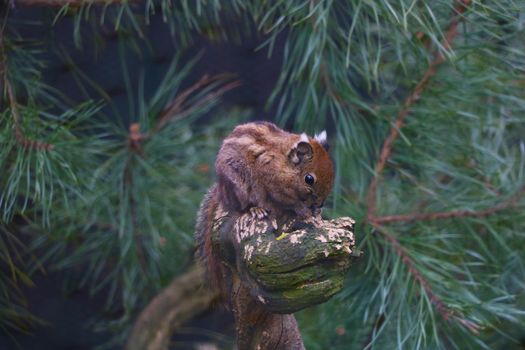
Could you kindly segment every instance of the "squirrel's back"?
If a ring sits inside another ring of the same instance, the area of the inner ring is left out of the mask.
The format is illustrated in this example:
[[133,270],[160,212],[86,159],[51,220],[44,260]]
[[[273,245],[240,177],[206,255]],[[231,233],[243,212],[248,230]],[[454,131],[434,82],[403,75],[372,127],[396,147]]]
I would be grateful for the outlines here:
[[306,215],[306,208],[322,205],[333,184],[333,165],[327,150],[326,132],[311,139],[305,134],[295,134],[287,132],[268,122],[254,122],[237,126],[224,141],[218,153],[215,164],[218,186],[218,196],[227,209],[243,212],[252,207],[261,207],[277,214],[285,210]]

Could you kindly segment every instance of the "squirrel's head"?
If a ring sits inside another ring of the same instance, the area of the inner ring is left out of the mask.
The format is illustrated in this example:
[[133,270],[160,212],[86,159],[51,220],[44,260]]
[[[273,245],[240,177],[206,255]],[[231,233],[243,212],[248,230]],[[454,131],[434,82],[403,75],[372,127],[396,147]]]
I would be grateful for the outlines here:
[[334,173],[332,161],[328,152],[327,136],[325,130],[313,138],[309,138],[305,133],[301,134],[299,139],[292,147],[288,154],[288,160],[297,170],[298,178],[295,182],[299,197],[303,204],[298,210],[297,214],[304,217],[312,215],[317,215],[320,211],[333,186],[334,177]]

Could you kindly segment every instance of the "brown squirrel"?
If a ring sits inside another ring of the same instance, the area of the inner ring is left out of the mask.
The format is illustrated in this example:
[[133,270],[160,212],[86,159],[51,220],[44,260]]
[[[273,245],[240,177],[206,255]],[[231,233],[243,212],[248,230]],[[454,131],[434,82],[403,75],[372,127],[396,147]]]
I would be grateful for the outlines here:
[[223,142],[216,159],[215,166],[218,182],[210,188],[201,204],[196,226],[197,256],[206,263],[211,282],[221,288],[222,284],[219,264],[212,250],[211,232],[215,211],[220,203],[225,211],[241,213],[249,212],[260,219],[267,217],[273,220],[285,216],[295,216],[300,220],[319,215],[325,201],[333,185],[334,175],[333,166],[329,154],[325,131],[311,139],[305,134],[295,134],[287,132],[268,122],[253,122],[237,126]]

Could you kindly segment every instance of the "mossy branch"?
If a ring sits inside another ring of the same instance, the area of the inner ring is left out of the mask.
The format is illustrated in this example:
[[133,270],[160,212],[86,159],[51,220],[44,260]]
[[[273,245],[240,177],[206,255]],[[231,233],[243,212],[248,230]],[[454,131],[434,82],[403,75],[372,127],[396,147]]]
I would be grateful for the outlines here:
[[230,280],[231,289],[229,303],[234,314],[238,349],[304,349],[300,332],[292,313],[307,307],[327,301],[342,289],[345,276],[353,258],[360,255],[353,250],[355,243],[353,231],[354,221],[350,218],[340,218],[333,220],[323,220],[319,217],[300,222],[294,219],[284,220],[278,223],[269,219],[256,219],[249,213],[239,216],[232,215],[219,207],[216,211],[213,240],[213,250],[224,263],[223,277]]

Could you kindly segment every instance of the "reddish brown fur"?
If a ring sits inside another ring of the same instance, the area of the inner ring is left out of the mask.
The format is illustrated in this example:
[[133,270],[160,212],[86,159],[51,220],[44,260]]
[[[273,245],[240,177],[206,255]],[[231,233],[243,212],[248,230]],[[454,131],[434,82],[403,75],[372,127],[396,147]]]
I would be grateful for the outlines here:
[[221,294],[226,295],[224,285],[222,278],[221,268],[219,260],[213,252],[212,241],[211,235],[214,216],[219,203],[217,192],[217,187],[214,185],[209,189],[200,206],[196,224],[196,235],[197,249],[196,256],[198,260],[200,260],[207,270],[210,283],[210,285],[219,290]]
[[[331,160],[327,151],[319,142],[309,137],[306,143],[310,145],[310,153],[296,165],[291,160],[291,154],[301,141],[301,135],[289,133],[268,122],[246,123],[236,127],[229,136],[225,139],[219,152],[215,163],[218,180],[219,198],[228,210],[243,212],[253,207],[260,207],[266,209],[273,217],[277,217],[287,211],[292,212],[302,218],[317,214],[333,186],[333,168]],[[307,185],[304,178],[307,173],[312,174],[316,180],[313,186]]]

